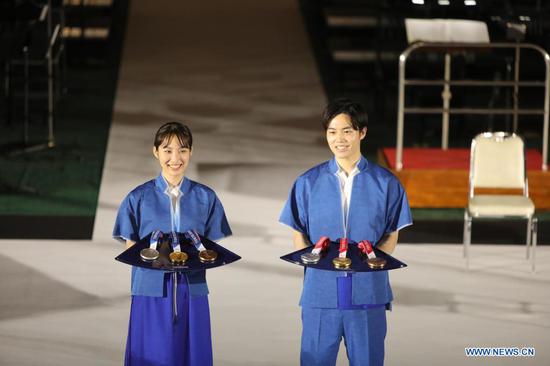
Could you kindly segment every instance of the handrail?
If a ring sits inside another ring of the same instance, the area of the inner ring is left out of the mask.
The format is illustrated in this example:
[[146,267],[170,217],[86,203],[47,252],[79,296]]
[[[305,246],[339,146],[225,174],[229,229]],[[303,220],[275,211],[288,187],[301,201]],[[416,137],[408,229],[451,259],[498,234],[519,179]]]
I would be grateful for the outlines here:
[[517,83],[513,81],[493,80],[471,80],[467,79],[461,80],[454,80],[446,81],[442,79],[427,80],[423,79],[405,79],[405,85],[426,86],[441,86],[447,84],[451,86],[514,86],[516,85],[524,87],[544,87],[545,83],[541,81],[518,81]]
[[[542,154],[542,163],[541,170],[545,171],[549,168],[547,163],[548,147],[549,118],[550,100],[550,56],[542,47],[528,43],[454,43],[424,42],[420,41],[412,44],[400,54],[399,61],[398,111],[395,167],[397,171],[403,170],[403,149],[404,117],[406,113],[416,113],[437,114],[442,113],[442,149],[447,149],[448,141],[449,114],[512,114],[514,118],[514,131],[517,127],[517,119],[519,114],[538,115],[543,115]],[[482,50],[484,49],[510,49],[515,50],[515,76],[513,81],[462,80],[450,81],[450,52],[457,50]],[[514,105],[512,109],[496,108],[450,108],[450,86],[489,86],[514,87]],[[411,79],[405,79],[405,66],[409,55],[420,49],[428,49],[440,52],[445,52],[445,79],[441,80]],[[444,86],[443,97],[443,108],[405,108],[405,89],[406,85],[431,86]],[[545,81],[519,81],[519,57],[521,49],[532,49],[540,53],[545,63]],[[518,89],[520,87],[545,87],[543,109],[518,109]]]
[[427,107],[409,107],[404,109],[405,113],[416,114],[438,114],[442,113],[455,114],[493,114],[497,115],[508,114],[515,114],[513,113],[528,115],[544,115],[544,109],[532,109],[488,108],[449,108]]

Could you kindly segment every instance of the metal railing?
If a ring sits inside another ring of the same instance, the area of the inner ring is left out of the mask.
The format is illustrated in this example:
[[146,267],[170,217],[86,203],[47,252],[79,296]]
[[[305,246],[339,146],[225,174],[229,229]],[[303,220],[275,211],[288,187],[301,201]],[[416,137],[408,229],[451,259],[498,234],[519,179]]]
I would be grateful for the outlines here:
[[[403,142],[405,114],[442,114],[442,133],[441,146],[444,151],[448,148],[449,130],[449,118],[451,114],[476,115],[513,115],[513,132],[517,131],[518,115],[543,115],[542,152],[542,170],[547,171],[550,89],[550,56],[544,49],[534,44],[522,43],[446,43],[416,42],[409,46],[399,57],[399,82],[396,157],[395,166],[397,171],[403,170]],[[475,51],[487,49],[510,49],[515,51],[514,66],[514,80],[505,81],[499,80],[451,80],[451,51]],[[513,108],[450,108],[451,93],[450,86],[482,86],[513,87]],[[423,79],[406,79],[405,75],[406,67],[406,62],[410,54],[421,49],[428,49],[433,52],[445,52],[444,78],[439,80]],[[405,102],[405,86],[443,86],[442,98],[443,102],[442,108],[406,107]],[[545,79],[541,81],[520,81],[519,75],[520,65],[520,53],[521,49],[531,49],[540,53],[545,64]],[[544,109],[531,109],[519,108],[519,87],[544,87]]]

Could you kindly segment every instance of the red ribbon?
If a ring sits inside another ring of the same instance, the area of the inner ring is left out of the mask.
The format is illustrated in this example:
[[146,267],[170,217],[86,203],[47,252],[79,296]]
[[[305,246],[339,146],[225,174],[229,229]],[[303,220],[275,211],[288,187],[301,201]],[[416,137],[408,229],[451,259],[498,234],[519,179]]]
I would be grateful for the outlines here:
[[357,246],[361,251],[362,252],[367,255],[373,251],[373,247],[371,242],[367,240],[362,240],[364,241],[359,242]]
[[346,252],[347,252],[348,248],[348,239],[346,238],[341,238],[340,241],[339,253]]
[[320,238],[315,245],[314,248],[319,249],[321,249],[321,251],[325,251],[329,246],[330,245],[330,241],[329,237],[324,236]]

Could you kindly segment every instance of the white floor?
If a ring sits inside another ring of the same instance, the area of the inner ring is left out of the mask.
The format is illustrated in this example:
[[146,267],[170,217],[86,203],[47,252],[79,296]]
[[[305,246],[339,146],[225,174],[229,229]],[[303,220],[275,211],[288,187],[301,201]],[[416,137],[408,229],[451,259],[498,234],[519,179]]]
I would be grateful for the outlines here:
[[[179,119],[191,125],[195,140],[193,160],[188,175],[213,187],[223,202],[235,235],[222,243],[243,257],[240,262],[208,272],[215,364],[220,365],[297,365],[299,358],[301,269],[277,258],[291,250],[289,231],[276,222],[290,184],[302,170],[329,157],[319,125],[319,116],[325,101],[295,0],[279,0],[275,2],[242,1],[178,2],[165,0],[153,2],[133,1],[103,177],[93,241],[0,241],[0,365],[118,365],[122,363],[129,308],[129,268],[113,259],[123,248],[109,237],[120,200],[136,185],[155,176],[159,170],[151,154],[152,136],[161,123]],[[460,245],[424,245],[400,244],[395,254],[410,266],[391,273],[395,299],[393,312],[388,313],[387,365],[550,365],[550,247],[538,247],[536,274],[531,274],[521,246],[473,246],[472,271],[465,272]],[[536,358],[466,358],[463,348],[468,347],[536,347]],[[45,256],[38,262],[29,260],[29,253],[40,250]],[[348,364],[343,349],[337,365]]]

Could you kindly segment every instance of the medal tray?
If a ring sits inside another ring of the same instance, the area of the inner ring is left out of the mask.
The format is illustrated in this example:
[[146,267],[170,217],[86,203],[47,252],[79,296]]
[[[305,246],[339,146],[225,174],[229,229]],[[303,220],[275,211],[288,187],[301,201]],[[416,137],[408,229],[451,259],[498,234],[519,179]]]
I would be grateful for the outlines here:
[[120,254],[114,259],[129,265],[140,267],[148,269],[172,272],[187,272],[210,269],[226,265],[241,259],[241,257],[218,244],[202,236],[200,236],[202,242],[205,248],[216,251],[218,256],[215,261],[208,263],[204,263],[199,260],[199,252],[190,241],[187,240],[182,233],[178,233],[180,243],[181,251],[186,253],[188,257],[187,261],[181,265],[173,265],[167,255],[172,251],[171,246],[167,247],[161,247],[160,242],[157,249],[160,253],[159,258],[153,261],[143,261],[140,255],[141,250],[150,247],[150,241],[151,233],[139,241],[134,245]]
[[367,256],[361,253],[356,243],[350,243],[348,247],[347,256],[352,261],[350,268],[346,269],[338,269],[334,267],[332,260],[339,256],[339,241],[337,242],[332,241],[328,249],[321,254],[321,258],[317,264],[306,264],[302,262],[301,255],[305,253],[309,253],[313,250],[313,246],[295,251],[281,257],[280,258],[285,261],[302,266],[310,268],[314,268],[324,270],[344,272],[373,272],[393,270],[406,267],[406,264],[376,248],[374,250],[377,258],[382,258],[386,260],[385,268],[377,269],[370,268],[367,264]]

